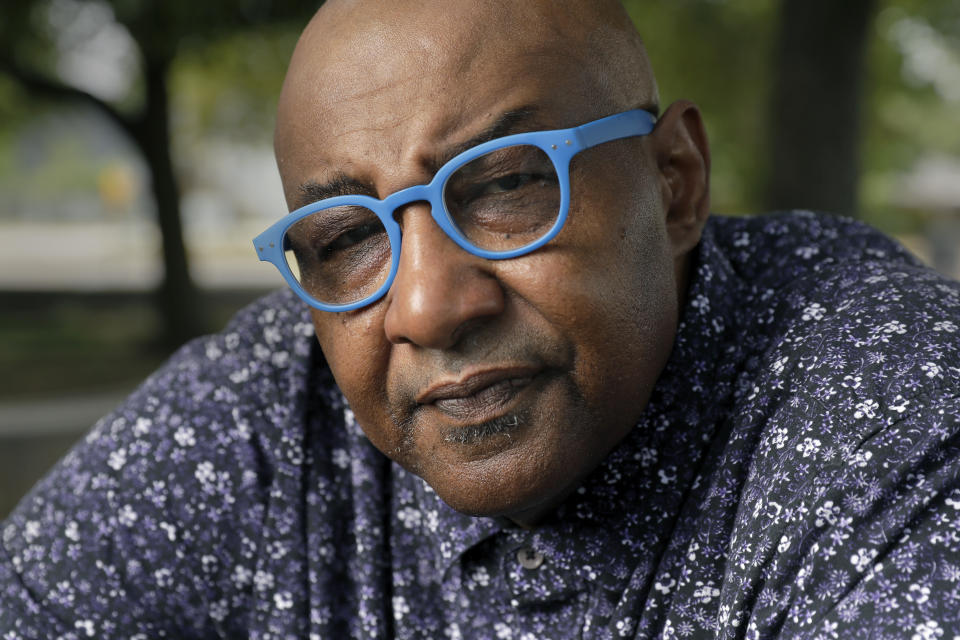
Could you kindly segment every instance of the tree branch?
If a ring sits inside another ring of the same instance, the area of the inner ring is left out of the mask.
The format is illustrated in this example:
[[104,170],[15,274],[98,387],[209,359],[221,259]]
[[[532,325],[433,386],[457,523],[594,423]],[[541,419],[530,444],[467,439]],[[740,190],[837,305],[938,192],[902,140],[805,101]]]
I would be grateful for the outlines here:
[[15,79],[27,90],[35,94],[50,98],[75,101],[92,105],[106,115],[132,137],[136,140],[138,134],[136,121],[132,118],[125,115],[107,102],[84,90],[49,78],[22,67],[9,58],[5,56],[0,58],[0,71],[5,72]]

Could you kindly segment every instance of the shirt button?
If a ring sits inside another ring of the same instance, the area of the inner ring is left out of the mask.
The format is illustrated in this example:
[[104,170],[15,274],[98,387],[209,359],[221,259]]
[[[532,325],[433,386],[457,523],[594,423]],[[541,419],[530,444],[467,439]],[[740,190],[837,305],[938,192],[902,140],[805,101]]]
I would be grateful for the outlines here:
[[517,553],[517,558],[522,567],[529,570],[534,570],[539,568],[543,563],[545,558],[543,554],[531,548],[521,548]]

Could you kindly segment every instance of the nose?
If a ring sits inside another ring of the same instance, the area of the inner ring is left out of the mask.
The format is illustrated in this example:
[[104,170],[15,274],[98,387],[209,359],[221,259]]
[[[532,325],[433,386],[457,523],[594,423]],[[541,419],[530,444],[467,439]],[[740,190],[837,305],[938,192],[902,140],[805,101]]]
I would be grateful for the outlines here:
[[503,289],[494,274],[484,268],[490,263],[465,251],[451,240],[431,217],[429,205],[419,202],[396,213],[403,227],[402,246],[398,270],[386,300],[388,306],[384,320],[384,330],[388,339],[394,344],[407,343],[431,349],[449,349],[455,346],[469,329],[478,322],[495,316],[503,312],[505,301]]

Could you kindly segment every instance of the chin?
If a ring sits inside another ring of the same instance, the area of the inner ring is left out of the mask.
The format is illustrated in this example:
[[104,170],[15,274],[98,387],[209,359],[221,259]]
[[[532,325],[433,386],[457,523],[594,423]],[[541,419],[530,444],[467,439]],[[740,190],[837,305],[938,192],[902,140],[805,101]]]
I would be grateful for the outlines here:
[[437,464],[422,470],[421,476],[451,508],[467,515],[481,517],[505,517],[525,526],[532,525],[558,506],[576,487],[585,473],[572,473],[577,468],[562,456],[550,460],[531,454],[522,446],[501,450],[490,456]]
[[458,420],[433,409],[421,409],[407,425],[402,449],[394,459],[409,471],[423,478],[444,502],[457,511],[472,516],[505,517],[525,525],[534,523],[557,507],[599,464],[633,424],[589,409],[575,388],[560,379],[546,377],[496,410],[485,413],[479,421]]

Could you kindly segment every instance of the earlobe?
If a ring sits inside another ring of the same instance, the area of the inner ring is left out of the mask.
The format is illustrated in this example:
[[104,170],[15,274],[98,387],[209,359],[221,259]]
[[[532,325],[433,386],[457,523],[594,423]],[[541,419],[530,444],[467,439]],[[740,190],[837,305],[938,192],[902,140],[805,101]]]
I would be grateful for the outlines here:
[[708,141],[699,110],[696,105],[688,101],[679,101],[672,104],[664,113],[651,136],[655,146],[656,159],[660,177],[666,227],[674,255],[678,258],[686,254],[697,245],[704,225],[709,214],[709,178],[710,158]]

